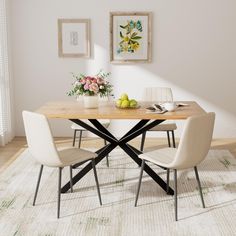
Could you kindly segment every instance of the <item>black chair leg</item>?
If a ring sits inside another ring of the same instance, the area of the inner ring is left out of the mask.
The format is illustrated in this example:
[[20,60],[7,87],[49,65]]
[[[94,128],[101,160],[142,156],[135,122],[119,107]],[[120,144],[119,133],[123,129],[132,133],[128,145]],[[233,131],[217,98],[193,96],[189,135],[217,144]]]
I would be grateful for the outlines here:
[[102,203],[100,191],[98,179],[95,165],[95,159],[92,159],[91,163],[92,161],[92,165],[94,173],[95,180],[96,182],[97,190],[99,198],[100,205],[102,205]]
[[171,132],[172,132],[172,137],[173,147],[176,148],[175,137],[173,129]]
[[196,165],[194,168],[194,169],[196,177],[198,184],[199,191],[202,203],[203,208],[205,208],[205,203],[204,202],[202,190],[200,181],[197,169]]
[[72,166],[68,167],[70,168],[70,182],[71,194],[73,191],[73,182],[72,177],[73,179],[72,170]]
[[141,143],[140,150],[143,152],[146,135],[146,132],[143,132],[142,134]]
[[138,187],[136,195],[135,204],[135,208],[137,205],[137,203],[140,190],[142,178],[144,168],[145,164],[145,160],[142,160],[142,162],[140,174],[139,180]]
[[83,130],[80,130],[79,142],[78,143],[78,148],[82,147],[81,146],[82,134]]
[[168,142],[168,146],[171,147],[170,138],[169,131],[167,131],[167,136]]
[[40,168],[40,170],[37,183],[35,193],[33,202],[33,206],[35,206],[35,204],[38,192],[39,187],[42,174],[43,169],[43,165],[41,165]]
[[168,194],[169,190],[169,177],[170,169],[167,169],[167,187],[166,191]]
[[58,196],[57,211],[57,218],[61,217],[60,216],[60,207],[61,193],[61,181],[62,171],[62,167],[59,167],[58,183]]
[[74,130],[74,131],[73,144],[71,145],[75,146],[75,143],[77,130]]
[[177,171],[178,170],[174,169],[174,197],[175,201],[174,199],[175,205],[174,203],[175,207],[175,221],[178,221],[178,215],[177,217],[178,213],[177,198]]
[[[109,166],[109,158],[108,160],[109,155],[107,155],[106,158],[106,164],[108,168]],[[104,138],[104,144],[106,147],[107,143],[107,142]]]

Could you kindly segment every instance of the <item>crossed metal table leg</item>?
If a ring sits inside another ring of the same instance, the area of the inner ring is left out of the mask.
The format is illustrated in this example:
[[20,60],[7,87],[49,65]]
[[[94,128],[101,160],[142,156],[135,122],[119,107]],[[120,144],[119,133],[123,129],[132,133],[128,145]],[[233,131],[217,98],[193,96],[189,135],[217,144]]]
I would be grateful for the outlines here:
[[[115,147],[120,146],[140,167],[142,162],[138,155],[143,153],[137,149],[129,144],[127,143],[144,132],[150,129],[164,121],[165,120],[155,120],[149,123],[147,123],[151,120],[141,120],[122,137],[123,138],[118,139],[111,134],[103,125],[101,125],[99,121],[95,119],[89,119],[89,120],[93,126],[89,125],[86,123],[78,119],[71,119],[71,121],[79,125],[93,133],[110,143],[95,152],[99,155],[95,159],[95,164],[97,164],[111,152]],[[167,191],[167,185],[165,181],[155,172],[147,165],[145,163],[144,171],[165,191]],[[82,177],[92,169],[92,165],[93,164],[89,163],[78,173],[73,177],[72,181],[73,185],[79,181]],[[70,188],[70,181],[62,187],[61,192],[63,193],[67,192]],[[173,195],[174,193],[173,189],[169,187],[167,194]],[[76,168],[78,165],[75,164],[73,167]]]

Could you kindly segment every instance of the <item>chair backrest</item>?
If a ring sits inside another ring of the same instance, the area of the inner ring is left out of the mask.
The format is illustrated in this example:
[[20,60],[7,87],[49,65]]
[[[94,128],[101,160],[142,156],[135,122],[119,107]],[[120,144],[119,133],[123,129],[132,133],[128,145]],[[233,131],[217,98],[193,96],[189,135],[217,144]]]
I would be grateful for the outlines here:
[[161,103],[168,102],[173,102],[173,96],[171,88],[165,87],[148,87],[144,89],[143,100],[157,102]]
[[43,165],[56,167],[61,165],[61,162],[55,145],[53,139],[50,127],[47,119],[44,115],[31,112],[27,111],[22,112],[24,124],[26,136],[27,141],[29,149],[30,152],[37,161]]
[[211,143],[214,126],[215,117],[215,113],[211,112],[206,114],[198,116],[191,117],[187,119],[187,122],[183,131],[175,159],[172,164],[174,168],[179,169],[183,169],[193,167],[200,163],[206,156],[209,150]]

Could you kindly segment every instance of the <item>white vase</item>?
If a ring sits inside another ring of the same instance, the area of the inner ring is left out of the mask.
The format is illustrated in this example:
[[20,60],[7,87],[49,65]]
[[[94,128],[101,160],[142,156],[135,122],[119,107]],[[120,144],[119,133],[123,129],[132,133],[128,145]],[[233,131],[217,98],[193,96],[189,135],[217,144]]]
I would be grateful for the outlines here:
[[83,95],[84,107],[87,108],[98,108],[98,97],[97,95],[89,96],[85,95],[84,97]]

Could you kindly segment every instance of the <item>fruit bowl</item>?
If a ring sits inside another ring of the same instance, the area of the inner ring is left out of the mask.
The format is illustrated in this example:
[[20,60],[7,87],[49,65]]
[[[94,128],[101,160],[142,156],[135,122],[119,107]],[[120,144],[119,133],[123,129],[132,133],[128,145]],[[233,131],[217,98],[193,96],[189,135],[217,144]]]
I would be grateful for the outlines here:
[[140,106],[138,103],[136,106],[132,107],[128,106],[130,107],[121,107],[116,105],[115,104],[116,108],[121,109],[136,109],[140,108]]
[[120,109],[138,109],[140,106],[136,100],[134,99],[129,99],[128,95],[125,93],[123,93],[117,101],[116,99],[116,102],[115,106]]

